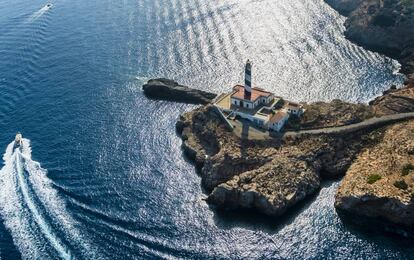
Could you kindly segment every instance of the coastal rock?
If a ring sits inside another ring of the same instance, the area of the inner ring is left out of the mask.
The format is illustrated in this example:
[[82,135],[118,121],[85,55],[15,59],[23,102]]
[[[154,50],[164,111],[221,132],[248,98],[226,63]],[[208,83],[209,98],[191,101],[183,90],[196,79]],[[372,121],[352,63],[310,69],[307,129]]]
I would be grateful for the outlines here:
[[304,136],[295,138],[256,140],[247,139],[227,130],[223,122],[211,106],[205,106],[183,114],[179,119],[178,128],[183,141],[184,150],[199,168],[203,185],[209,193],[208,202],[220,208],[232,209],[241,208],[254,209],[271,216],[278,216],[319,189],[321,178],[335,177],[346,172],[352,161],[363,147],[373,140],[363,137],[357,133],[353,136],[347,136],[350,140],[339,137],[317,136]]
[[295,117],[288,121],[288,123],[285,127],[286,130],[308,129],[326,127],[331,127],[356,123],[360,122],[369,118],[374,117],[374,110],[372,107],[365,104],[359,104],[349,103],[336,99],[329,102],[317,102],[303,105],[305,112],[300,118]]
[[408,236],[413,236],[414,232],[414,129],[414,121],[396,125],[389,127],[382,133],[381,141],[375,145],[364,150],[356,159],[347,172],[337,192],[335,199],[335,207],[342,213],[346,215],[353,214],[354,216],[350,221],[365,225],[370,222],[379,223],[376,228]]
[[326,0],[326,2],[339,11],[348,16],[345,25],[346,29],[345,36],[349,39],[362,46],[371,50],[379,52],[398,60],[402,64],[401,72],[408,76],[409,84],[413,84],[414,78],[414,1],[397,0]]
[[385,92],[384,95],[377,98],[370,102],[370,106],[374,109],[375,115],[379,116],[384,115],[390,114],[411,112],[414,111],[414,87],[408,86],[401,89],[391,89]]
[[238,208],[251,209],[256,209],[265,214],[273,216],[279,216],[286,212],[286,210],[316,191],[320,185],[320,177],[313,168],[308,166],[305,162],[292,160],[293,159],[277,159],[262,167],[254,170],[245,172],[239,175],[234,177],[230,180],[217,186],[212,192],[208,198],[209,202],[223,208],[232,209]]
[[[207,105],[185,113],[180,117],[177,123],[177,130],[183,140],[183,148],[188,157],[196,164],[201,176],[203,185],[209,194],[207,201],[219,208],[230,209],[252,209],[271,216],[279,216],[298,203],[319,189],[321,180],[325,178],[332,178],[344,175],[348,176],[350,167],[363,151],[370,147],[374,147],[382,142],[384,133],[389,128],[367,129],[342,135],[329,136],[325,135],[305,135],[288,138],[250,139],[237,134],[238,131],[230,132],[212,105]],[[360,208],[359,197],[351,191],[350,195],[338,196],[336,207],[344,212],[351,212]],[[394,134],[398,141],[407,144],[404,148],[407,154],[414,155],[414,143],[409,142],[401,136]],[[410,89],[406,88],[390,91],[387,95],[394,95],[403,91],[407,91],[407,97],[414,96]],[[335,101],[337,106],[355,111],[360,105],[355,104],[356,108],[349,108],[352,104],[342,104]],[[394,202],[383,205],[400,205],[401,198],[397,197]],[[369,107],[370,113],[374,113],[378,107],[376,103]],[[361,201],[367,200],[369,194],[361,193]],[[394,152],[390,149],[386,152],[387,157]],[[381,212],[385,206],[376,209],[376,204],[372,207]],[[371,167],[371,163],[365,162],[364,166]],[[394,126],[405,127],[402,123]],[[383,215],[392,215],[391,211]],[[383,100],[384,104],[391,101]],[[363,113],[368,110],[362,108]]]
[[168,79],[161,78],[159,79],[150,79],[147,83],[143,85],[143,89],[144,93],[148,98],[155,99],[171,101],[186,103],[191,104],[207,104],[211,102],[216,96],[216,94],[183,86],[172,80]]
[[[322,179],[343,176],[365,148],[381,143],[381,131],[376,131],[377,127],[364,127],[351,133],[345,131],[342,135],[339,131],[334,135],[287,135],[283,138],[272,138],[252,129],[247,135],[241,131],[242,124],[225,120],[214,105],[206,105],[181,115],[176,124],[176,129],[183,141],[182,146],[184,153],[196,166],[202,178],[202,185],[209,193],[208,202],[220,208],[231,209],[244,208],[257,210],[267,215],[278,216],[311,194],[318,190]],[[414,88],[407,86],[402,88],[392,87],[369,104],[352,104],[337,100],[328,103],[320,102],[304,104],[305,112],[297,123],[300,129],[308,128],[335,127],[357,123],[378,116],[414,111]],[[169,80],[150,80],[144,87],[144,91],[153,91],[166,88],[167,94],[156,94],[158,98],[167,96],[172,100],[177,93],[187,93],[193,98],[198,91],[179,86],[176,82]],[[337,208],[348,213],[361,207],[357,196],[353,194],[347,196],[338,195]],[[362,193],[361,198],[366,201],[370,194]],[[234,124],[231,132],[227,124]],[[414,155],[414,144],[409,151]],[[378,211],[384,210],[382,205]],[[399,200],[394,198],[396,205]]]

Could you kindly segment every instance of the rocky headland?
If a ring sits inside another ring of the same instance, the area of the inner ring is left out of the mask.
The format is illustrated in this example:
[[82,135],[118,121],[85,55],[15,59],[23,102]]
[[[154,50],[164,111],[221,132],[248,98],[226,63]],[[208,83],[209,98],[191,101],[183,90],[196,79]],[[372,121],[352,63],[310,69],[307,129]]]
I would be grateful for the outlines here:
[[[413,215],[399,215],[395,213],[413,207],[411,196],[414,192],[414,171],[408,170],[408,174],[401,176],[402,169],[414,161],[413,121],[398,123],[391,121],[387,124],[362,124],[372,119],[392,115],[406,115],[414,110],[414,88],[409,86],[399,89],[392,88],[369,104],[354,104],[336,100],[329,103],[320,102],[304,104],[307,110],[299,122],[295,122],[296,130],[279,135],[275,138],[269,135],[265,138],[257,134],[255,129],[243,121],[233,122],[235,129],[231,131],[214,105],[208,104],[181,115],[176,125],[177,130],[183,141],[182,146],[185,154],[197,167],[202,178],[202,183],[208,194],[208,202],[220,208],[231,209],[252,209],[271,216],[280,216],[293,206],[318,190],[323,179],[345,176],[337,195],[335,206],[344,213],[355,213],[363,216],[382,219],[406,231],[402,234],[414,234],[412,225]],[[345,126],[353,126],[359,123],[363,125],[354,131],[338,131],[333,134],[321,133],[307,133],[305,129],[340,129]],[[371,174],[380,174],[381,180],[377,183],[371,183]],[[394,183],[403,180],[408,185],[403,189],[396,187]],[[370,201],[381,201],[387,206],[379,207]],[[176,84],[171,80],[171,89],[175,89]],[[414,119],[414,112],[410,116],[404,119]],[[394,159],[387,160],[387,156]],[[377,168],[382,165],[383,169]]]
[[[342,217],[349,216],[354,223],[372,226],[406,236],[414,237],[414,67],[413,45],[414,41],[413,9],[414,1],[410,0],[325,0],[348,18],[345,24],[347,38],[371,50],[378,51],[398,60],[402,65],[401,71],[408,77],[402,89],[393,86],[368,104],[354,104],[337,100],[304,104],[306,111],[301,118],[290,120],[286,127],[286,132],[275,137],[264,134],[242,121],[234,122],[234,130],[229,129],[216,107],[210,104],[216,95],[182,86],[175,82],[163,79],[150,80],[144,87],[144,93],[151,98],[205,105],[181,115],[176,125],[177,130],[183,141],[183,151],[196,165],[201,175],[203,185],[208,193],[208,202],[220,208],[233,209],[252,209],[271,216],[280,216],[293,206],[318,190],[323,179],[344,176],[335,198],[335,206]],[[402,119],[391,120],[386,119],[402,115]]]

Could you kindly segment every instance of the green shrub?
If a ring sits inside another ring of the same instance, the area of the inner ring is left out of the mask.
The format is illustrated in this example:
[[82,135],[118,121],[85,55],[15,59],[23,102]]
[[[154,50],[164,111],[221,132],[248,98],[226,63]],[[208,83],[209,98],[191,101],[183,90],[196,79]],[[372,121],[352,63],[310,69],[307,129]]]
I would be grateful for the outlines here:
[[411,173],[409,172],[414,170],[414,165],[410,163],[408,163],[404,165],[401,172],[401,175],[404,176],[409,175],[407,174]]
[[376,174],[372,174],[370,175],[369,176],[367,182],[368,184],[372,184],[381,179],[382,177],[380,175]]
[[404,180],[402,180],[394,182],[394,186],[400,189],[405,190],[409,187],[408,186]]

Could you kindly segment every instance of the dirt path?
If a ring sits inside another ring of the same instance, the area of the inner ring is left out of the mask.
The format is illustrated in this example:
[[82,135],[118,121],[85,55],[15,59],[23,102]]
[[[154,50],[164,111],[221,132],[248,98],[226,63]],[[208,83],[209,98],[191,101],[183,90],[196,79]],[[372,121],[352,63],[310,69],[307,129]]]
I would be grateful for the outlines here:
[[316,135],[323,134],[336,135],[341,134],[345,134],[362,130],[371,130],[390,124],[396,123],[407,120],[414,119],[414,111],[409,113],[402,113],[373,118],[364,121],[359,123],[343,126],[324,128],[309,130],[289,131],[285,133],[285,136],[292,136],[306,134]]

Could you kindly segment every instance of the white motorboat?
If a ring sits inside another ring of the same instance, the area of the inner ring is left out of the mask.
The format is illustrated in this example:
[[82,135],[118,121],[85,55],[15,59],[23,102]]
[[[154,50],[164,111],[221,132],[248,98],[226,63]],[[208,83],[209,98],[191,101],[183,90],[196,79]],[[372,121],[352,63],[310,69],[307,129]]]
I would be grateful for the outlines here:
[[23,138],[21,133],[19,132],[18,131],[15,137],[14,144],[14,148],[21,148],[23,145]]

